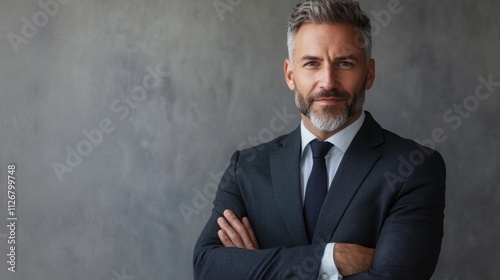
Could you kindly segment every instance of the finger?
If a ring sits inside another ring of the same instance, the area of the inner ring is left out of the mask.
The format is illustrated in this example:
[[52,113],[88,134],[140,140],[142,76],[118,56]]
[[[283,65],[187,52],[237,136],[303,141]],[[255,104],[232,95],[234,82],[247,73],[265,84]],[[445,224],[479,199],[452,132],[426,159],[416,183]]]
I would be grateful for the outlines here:
[[248,218],[246,217],[245,216],[242,220],[242,222],[246,229],[249,234],[249,235],[254,247],[253,249],[259,249],[259,247],[255,234],[251,225]]
[[[253,244],[252,240],[246,228],[234,213],[230,210],[225,210],[224,212],[224,216],[235,232],[239,235],[239,239],[243,242],[244,246],[244,248],[251,249],[256,248]],[[235,240],[233,240],[234,244]],[[231,234],[230,237],[232,238]],[[229,231],[228,234],[230,234]]]
[[240,248],[246,248],[244,243],[239,235],[223,216],[217,219],[217,223],[226,234],[234,246]]
[[225,247],[235,247],[235,245],[233,244],[228,236],[225,231],[221,229],[221,230],[218,231],[218,234],[219,238],[224,246]]

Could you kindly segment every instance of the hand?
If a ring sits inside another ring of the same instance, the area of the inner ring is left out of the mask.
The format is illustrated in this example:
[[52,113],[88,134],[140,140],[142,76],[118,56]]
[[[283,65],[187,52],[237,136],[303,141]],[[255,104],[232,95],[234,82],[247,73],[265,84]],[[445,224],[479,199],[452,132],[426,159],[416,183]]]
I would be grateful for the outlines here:
[[218,218],[217,222],[221,229],[218,233],[219,238],[225,247],[232,247],[243,248],[253,250],[259,249],[259,246],[253,230],[249,221],[247,217],[243,217],[241,222],[231,210],[225,210],[223,214],[225,216]]
[[339,243],[335,243],[334,256],[334,260],[336,265],[339,272],[343,276],[348,276],[356,274],[367,270],[372,268],[373,257],[375,250],[370,248],[365,247],[355,244]]

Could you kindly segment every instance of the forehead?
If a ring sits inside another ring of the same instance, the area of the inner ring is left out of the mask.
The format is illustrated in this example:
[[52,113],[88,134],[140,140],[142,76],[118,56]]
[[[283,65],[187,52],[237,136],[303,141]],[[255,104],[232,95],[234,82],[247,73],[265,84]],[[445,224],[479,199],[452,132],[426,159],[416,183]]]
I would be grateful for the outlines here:
[[324,51],[339,53],[337,52],[345,53],[347,52],[356,55],[362,55],[364,50],[361,35],[354,26],[346,24],[325,24],[306,23],[301,26],[296,35],[295,40],[295,53],[300,56],[305,53],[312,52],[326,52]]

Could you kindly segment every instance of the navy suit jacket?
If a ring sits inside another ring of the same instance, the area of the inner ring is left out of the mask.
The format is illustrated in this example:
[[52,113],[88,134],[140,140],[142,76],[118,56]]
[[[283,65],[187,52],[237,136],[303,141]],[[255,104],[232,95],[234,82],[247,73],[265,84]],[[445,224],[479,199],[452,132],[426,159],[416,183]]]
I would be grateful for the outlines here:
[[[402,138],[384,129],[383,130],[367,111],[365,121],[344,155],[320,212],[312,244],[308,240],[303,214],[300,180],[301,135],[299,127],[289,134],[250,149],[235,152],[219,185],[212,213],[195,246],[194,253],[194,278],[219,280],[262,279],[316,279],[326,243],[333,242],[353,243],[375,249],[373,268],[345,279],[423,280],[431,278],[439,256],[442,238],[445,201],[445,164],[438,152],[426,148],[410,140]],[[237,248],[224,248],[217,235],[219,228],[216,221],[225,209],[231,209],[240,218],[247,215],[256,235],[261,250],[249,250]]]

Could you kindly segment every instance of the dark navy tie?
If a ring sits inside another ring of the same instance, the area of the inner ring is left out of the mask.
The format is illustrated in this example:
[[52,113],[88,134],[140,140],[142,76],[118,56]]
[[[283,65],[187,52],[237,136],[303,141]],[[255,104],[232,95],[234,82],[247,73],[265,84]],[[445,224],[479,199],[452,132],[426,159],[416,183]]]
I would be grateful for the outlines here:
[[312,140],[310,144],[313,156],[313,168],[307,183],[304,205],[304,215],[310,242],[313,236],[320,210],[327,193],[328,187],[328,175],[325,161],[325,157],[333,145],[330,143],[317,140]]

